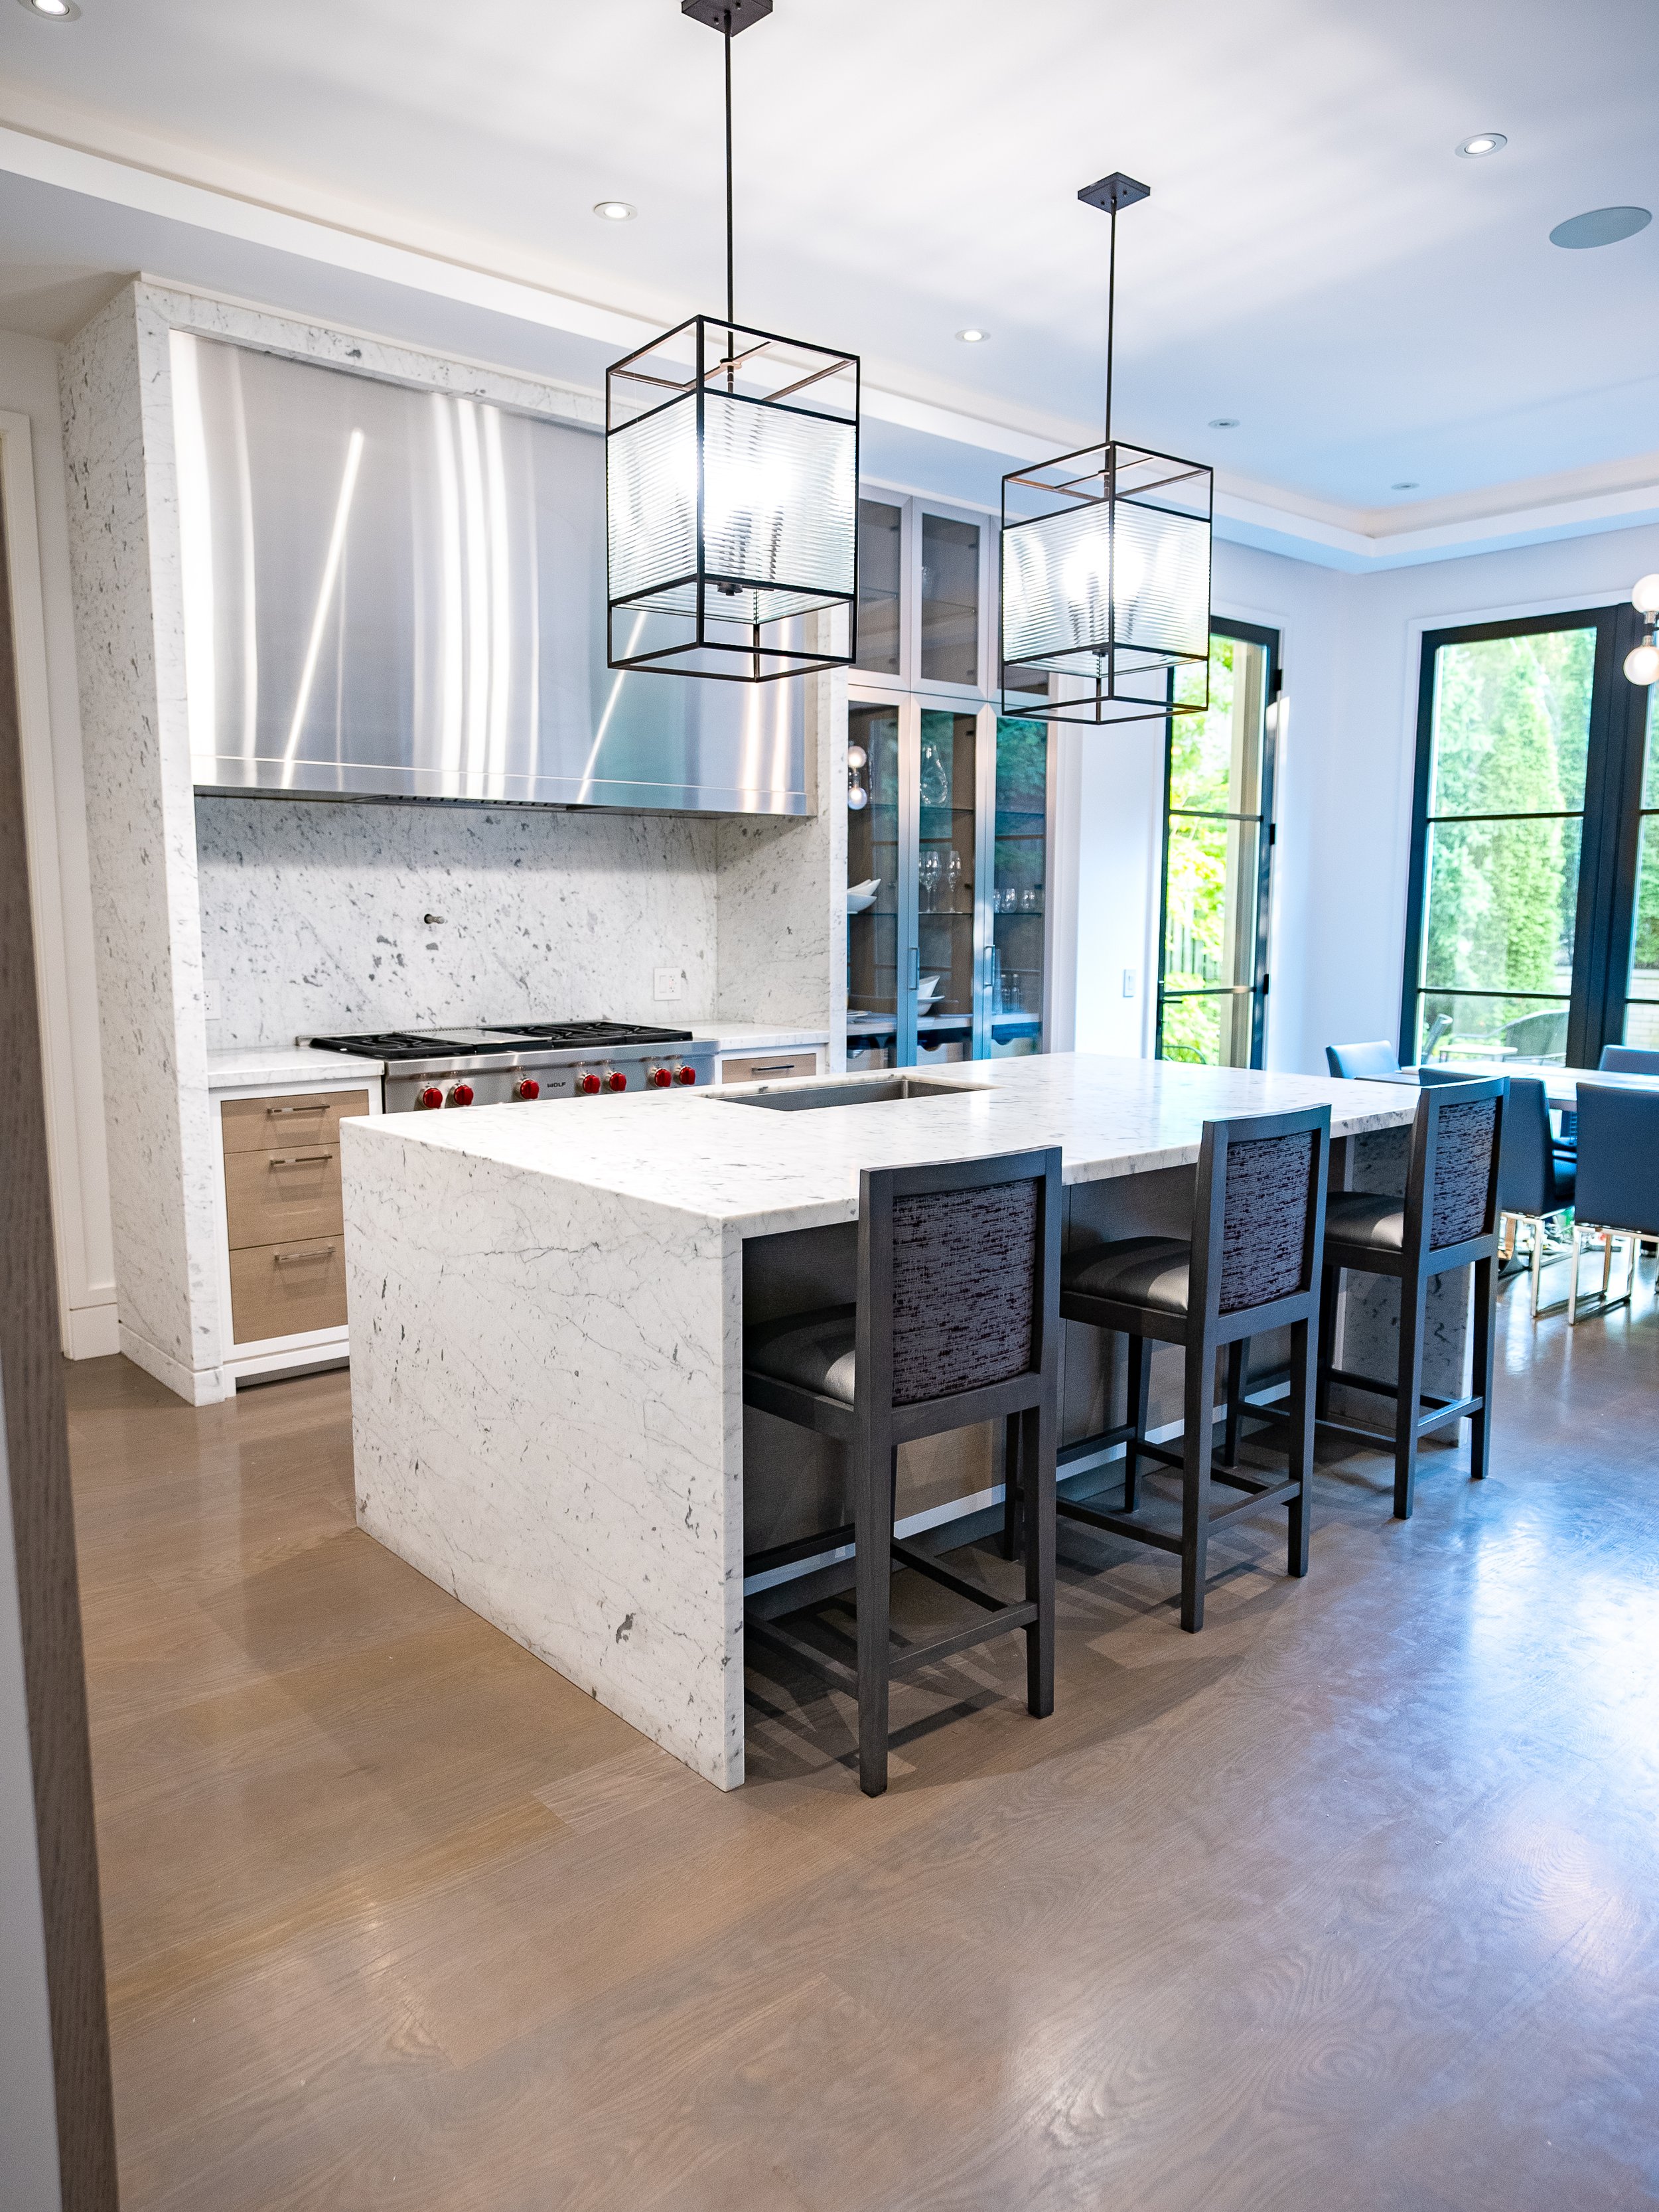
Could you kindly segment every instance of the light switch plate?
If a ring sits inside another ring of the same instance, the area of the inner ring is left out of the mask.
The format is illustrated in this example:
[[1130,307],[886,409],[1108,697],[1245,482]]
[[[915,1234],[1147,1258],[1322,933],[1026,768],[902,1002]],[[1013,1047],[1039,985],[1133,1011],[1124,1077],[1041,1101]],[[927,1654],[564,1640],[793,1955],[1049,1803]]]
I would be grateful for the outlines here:
[[672,968],[658,968],[654,972],[653,996],[659,1001],[678,1000],[684,996],[685,979],[683,970]]
[[1138,983],[1138,970],[1127,967],[1122,972],[1122,995],[1127,1000],[1133,999],[1137,995]]

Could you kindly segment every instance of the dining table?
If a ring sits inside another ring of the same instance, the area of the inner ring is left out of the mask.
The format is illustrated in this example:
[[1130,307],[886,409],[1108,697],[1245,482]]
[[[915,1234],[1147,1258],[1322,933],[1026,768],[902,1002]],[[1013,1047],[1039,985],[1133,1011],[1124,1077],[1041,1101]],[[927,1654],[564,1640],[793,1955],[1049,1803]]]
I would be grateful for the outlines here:
[[[1545,1081],[1548,1103],[1553,1110],[1576,1111],[1578,1084],[1586,1080],[1612,1087],[1643,1091],[1659,1090],[1659,1074],[1635,1074],[1546,1064],[1531,1063],[1495,1067],[1489,1062],[1436,1061],[1436,1071],[1453,1067],[1473,1080],[1489,1078],[1498,1073],[1541,1077]],[[1401,1071],[1402,1081],[1417,1081],[1419,1071],[1414,1067]]]

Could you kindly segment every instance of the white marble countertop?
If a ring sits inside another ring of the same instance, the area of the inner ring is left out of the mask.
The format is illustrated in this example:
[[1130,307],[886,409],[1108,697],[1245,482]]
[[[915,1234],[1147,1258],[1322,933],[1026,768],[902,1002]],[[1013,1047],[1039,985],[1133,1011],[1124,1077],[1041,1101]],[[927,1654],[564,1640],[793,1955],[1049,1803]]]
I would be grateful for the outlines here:
[[747,1087],[623,1098],[577,1107],[567,1102],[476,1109],[464,1116],[403,1113],[352,1124],[351,1144],[427,1146],[660,1207],[755,1236],[856,1218],[860,1170],[1061,1145],[1066,1182],[1102,1180],[1195,1162],[1206,1116],[1331,1103],[1334,1136],[1404,1126],[1413,1119],[1416,1091],[1398,1085],[1067,1054],[960,1065],[927,1074],[963,1093],[816,1112],[772,1111],[732,1103]]
[[210,1090],[215,1091],[266,1083],[285,1087],[319,1084],[362,1085],[384,1073],[384,1062],[313,1048],[269,1046],[210,1052],[208,1057]]
[[722,1050],[763,1052],[828,1044],[830,1033],[828,1021],[815,1024],[784,1024],[732,1022],[690,1025],[693,1040],[715,1042]]

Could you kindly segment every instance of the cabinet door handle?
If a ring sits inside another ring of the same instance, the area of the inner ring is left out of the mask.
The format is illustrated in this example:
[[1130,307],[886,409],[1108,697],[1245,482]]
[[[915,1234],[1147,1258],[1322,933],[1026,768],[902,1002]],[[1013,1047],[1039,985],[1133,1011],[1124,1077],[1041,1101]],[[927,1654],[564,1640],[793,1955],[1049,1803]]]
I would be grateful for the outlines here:
[[274,1118],[304,1114],[320,1114],[327,1112],[328,1102],[324,1099],[302,1104],[282,1106],[268,1106],[266,1109],[267,1117]]
[[325,1245],[288,1251],[278,1251],[273,1255],[274,1264],[280,1265],[292,1262],[330,1258],[334,1253],[337,1247],[331,1243]]
[[270,1164],[272,1168],[287,1165],[330,1163],[334,1156],[331,1151],[308,1155],[270,1155]]
[[911,947],[909,953],[909,986],[913,988],[919,988],[921,978],[921,961],[919,947]]
[[750,1073],[757,1078],[768,1075],[792,1075],[796,1073],[797,1064],[793,1059],[770,1066],[753,1065]]

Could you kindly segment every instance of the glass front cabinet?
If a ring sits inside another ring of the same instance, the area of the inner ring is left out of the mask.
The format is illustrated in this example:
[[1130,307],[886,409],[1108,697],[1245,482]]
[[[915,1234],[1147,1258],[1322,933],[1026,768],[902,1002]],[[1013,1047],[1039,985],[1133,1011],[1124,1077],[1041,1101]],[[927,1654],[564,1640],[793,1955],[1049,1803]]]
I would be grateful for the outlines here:
[[995,681],[995,523],[987,515],[872,492],[861,501],[859,663],[851,680],[848,722],[848,1066],[853,1069],[1013,1055],[1042,1049],[1048,969],[1046,882],[1051,779],[1048,732],[1042,723],[1000,715],[990,697]]

